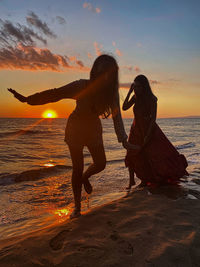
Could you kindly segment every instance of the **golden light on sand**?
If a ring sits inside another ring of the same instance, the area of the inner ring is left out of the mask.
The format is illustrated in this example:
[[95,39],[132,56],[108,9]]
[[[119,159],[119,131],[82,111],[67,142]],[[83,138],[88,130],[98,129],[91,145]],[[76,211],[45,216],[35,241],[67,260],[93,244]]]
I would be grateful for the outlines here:
[[45,118],[57,118],[58,117],[57,113],[53,110],[52,110],[48,109],[50,110],[46,110],[42,113],[42,117]]
[[68,215],[70,211],[68,210],[70,209],[63,208],[65,209],[56,210],[54,213],[59,216],[61,217],[66,216]]

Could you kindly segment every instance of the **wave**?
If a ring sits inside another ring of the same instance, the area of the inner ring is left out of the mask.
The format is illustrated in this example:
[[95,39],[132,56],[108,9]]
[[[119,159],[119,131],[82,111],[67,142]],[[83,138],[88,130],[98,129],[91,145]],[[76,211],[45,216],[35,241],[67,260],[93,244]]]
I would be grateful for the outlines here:
[[[114,164],[119,162],[123,162],[124,160],[124,158],[122,158],[120,159],[108,160],[107,159],[106,164]],[[92,162],[88,162],[83,165],[88,166],[91,164],[91,163]]]
[[108,160],[107,159],[107,164],[112,164],[120,162],[123,162],[124,160],[124,158],[120,159]]
[[17,130],[19,131],[4,132],[0,133],[0,137],[4,137],[16,135],[27,135],[42,134],[50,134],[51,132],[52,131],[48,131],[44,130],[46,131],[32,130]]
[[194,156],[199,156],[200,154],[200,152],[195,152],[197,153],[190,154],[189,157]]
[[69,169],[73,168],[71,166],[61,165],[54,165],[56,166],[44,167],[36,169],[33,169],[21,172],[22,173],[18,173],[8,174],[8,173],[0,175],[0,184],[1,186],[10,184],[17,183],[25,181],[35,181],[45,177],[46,176],[51,174],[51,175],[59,172],[63,170]]
[[181,150],[182,149],[195,147],[195,143],[191,142],[187,142],[189,143],[186,143],[179,145],[176,146],[176,149]]

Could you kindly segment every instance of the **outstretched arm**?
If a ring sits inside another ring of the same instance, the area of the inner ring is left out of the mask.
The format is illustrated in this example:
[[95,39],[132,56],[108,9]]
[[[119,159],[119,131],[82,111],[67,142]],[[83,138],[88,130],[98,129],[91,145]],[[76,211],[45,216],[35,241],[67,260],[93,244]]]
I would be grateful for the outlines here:
[[10,88],[11,89],[8,89],[18,100],[22,102],[26,102],[31,105],[41,105],[53,102],[56,102],[62,99],[67,98],[78,99],[80,93],[84,87],[86,87],[87,80],[79,80],[68,84],[59,88],[52,89],[43,91],[39,93],[34,94],[27,97],[25,97],[14,90]]
[[129,109],[135,102],[135,97],[133,94],[133,96],[129,101],[130,96],[134,89],[134,85],[132,84],[126,97],[123,104],[122,109],[125,110]]
[[14,96],[14,97],[18,99],[19,101],[25,103],[23,102],[27,102],[27,97],[24,96],[18,93],[14,90],[12,88],[8,88],[8,91],[12,93]]

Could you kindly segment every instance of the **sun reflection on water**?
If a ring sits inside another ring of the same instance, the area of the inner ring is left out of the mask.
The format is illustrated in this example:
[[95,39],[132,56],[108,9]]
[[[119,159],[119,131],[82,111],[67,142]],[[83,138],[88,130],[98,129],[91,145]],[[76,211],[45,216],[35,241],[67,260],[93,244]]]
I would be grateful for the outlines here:
[[70,214],[71,214],[72,211],[71,210],[67,208],[62,208],[64,209],[58,209],[53,211],[53,213],[56,218],[57,223],[61,223],[68,219]]
[[47,167],[52,167],[56,165],[52,163],[51,163],[45,163],[44,166]]
[[61,217],[68,216],[70,212],[70,210],[66,208],[62,209],[60,209],[55,211],[54,214],[55,214]]

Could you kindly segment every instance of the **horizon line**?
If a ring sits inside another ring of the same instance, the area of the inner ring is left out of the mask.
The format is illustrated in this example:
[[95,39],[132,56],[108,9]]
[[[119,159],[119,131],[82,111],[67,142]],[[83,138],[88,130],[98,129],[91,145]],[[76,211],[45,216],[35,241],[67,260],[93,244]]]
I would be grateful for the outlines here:
[[[52,119],[67,119],[70,117],[64,117],[50,118],[34,117],[1,117],[0,115],[0,119],[21,119],[19,118],[24,119],[49,119],[47,120]],[[200,117],[200,115],[187,115],[189,116],[184,116],[168,117],[157,117],[157,119],[163,119],[178,118],[196,118]],[[122,117],[122,119],[132,119],[135,117]],[[106,118],[108,119],[112,119],[112,117],[108,117],[110,118]]]

